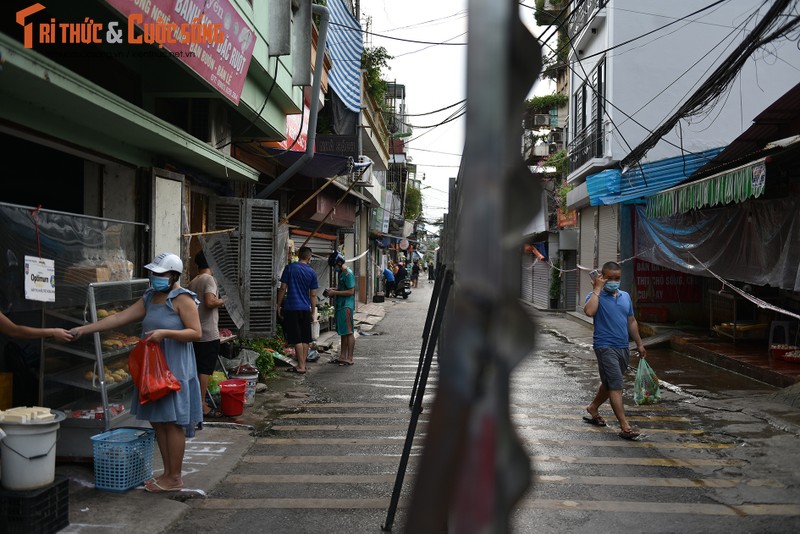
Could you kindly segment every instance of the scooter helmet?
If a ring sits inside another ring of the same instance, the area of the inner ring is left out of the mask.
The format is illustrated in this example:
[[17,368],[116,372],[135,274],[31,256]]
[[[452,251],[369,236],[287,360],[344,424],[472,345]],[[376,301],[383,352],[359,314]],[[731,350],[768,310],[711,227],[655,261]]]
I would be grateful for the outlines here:
[[328,266],[333,267],[339,264],[345,264],[345,258],[340,252],[336,251],[330,254],[328,258]]

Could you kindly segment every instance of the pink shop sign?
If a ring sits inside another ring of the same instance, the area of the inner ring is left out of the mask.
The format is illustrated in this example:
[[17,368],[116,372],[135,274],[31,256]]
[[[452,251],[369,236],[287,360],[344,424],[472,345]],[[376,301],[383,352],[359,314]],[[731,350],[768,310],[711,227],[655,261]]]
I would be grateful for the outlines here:
[[206,81],[216,90],[238,106],[254,47],[255,33],[228,0],[105,0],[127,18],[125,40],[130,44],[139,44],[162,47]]

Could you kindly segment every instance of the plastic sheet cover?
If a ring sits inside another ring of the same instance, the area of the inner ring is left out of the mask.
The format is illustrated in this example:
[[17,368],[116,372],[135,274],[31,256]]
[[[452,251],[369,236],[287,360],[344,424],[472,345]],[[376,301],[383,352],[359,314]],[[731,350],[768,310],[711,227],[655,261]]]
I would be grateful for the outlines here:
[[83,307],[86,302],[86,286],[93,282],[129,280],[141,270],[141,263],[136,254],[145,226],[140,223],[129,223],[41,209],[34,214],[34,208],[0,203],[0,309],[5,313],[24,312],[43,309],[43,302],[24,299],[24,256],[39,256],[54,260],[55,272],[55,302],[46,302],[46,308]]
[[[716,209],[697,210],[684,214],[648,220],[643,206],[636,207],[636,255],[649,262],[696,275],[711,276],[705,268],[730,281],[737,281],[760,286],[768,286],[800,292],[800,197],[768,200],[753,200]],[[705,267],[697,263],[687,252],[692,253]]]

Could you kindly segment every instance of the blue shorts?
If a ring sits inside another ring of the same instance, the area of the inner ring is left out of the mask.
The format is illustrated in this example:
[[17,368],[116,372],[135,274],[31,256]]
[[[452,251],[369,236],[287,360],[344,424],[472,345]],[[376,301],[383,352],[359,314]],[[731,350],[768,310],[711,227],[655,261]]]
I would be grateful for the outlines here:
[[620,390],[624,389],[624,375],[628,368],[630,360],[630,352],[628,348],[601,347],[595,349],[599,372],[602,384],[609,390]]

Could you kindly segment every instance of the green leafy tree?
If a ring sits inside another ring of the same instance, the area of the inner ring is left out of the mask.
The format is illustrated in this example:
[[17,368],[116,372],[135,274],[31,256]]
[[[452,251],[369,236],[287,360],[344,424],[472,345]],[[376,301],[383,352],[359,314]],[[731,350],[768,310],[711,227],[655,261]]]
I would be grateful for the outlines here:
[[415,220],[422,214],[422,195],[420,190],[414,187],[409,187],[406,192],[405,207],[405,219],[410,220]]
[[382,71],[384,68],[389,69],[388,61],[393,59],[384,47],[365,47],[362,54],[361,61],[361,68],[366,71],[366,76],[367,90],[380,106],[384,104],[384,96],[387,89],[387,83],[382,78]]

